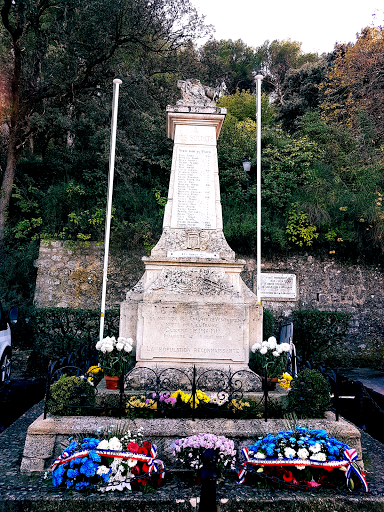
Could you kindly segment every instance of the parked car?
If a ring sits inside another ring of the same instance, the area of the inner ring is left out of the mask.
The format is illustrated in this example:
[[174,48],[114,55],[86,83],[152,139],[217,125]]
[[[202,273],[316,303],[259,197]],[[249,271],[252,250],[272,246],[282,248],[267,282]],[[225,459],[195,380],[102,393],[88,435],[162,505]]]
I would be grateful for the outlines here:
[[14,307],[10,309],[9,314],[5,313],[0,302],[0,387],[9,382],[11,373],[11,359],[12,355],[11,336],[11,332],[10,325],[17,323],[18,312],[18,308]]

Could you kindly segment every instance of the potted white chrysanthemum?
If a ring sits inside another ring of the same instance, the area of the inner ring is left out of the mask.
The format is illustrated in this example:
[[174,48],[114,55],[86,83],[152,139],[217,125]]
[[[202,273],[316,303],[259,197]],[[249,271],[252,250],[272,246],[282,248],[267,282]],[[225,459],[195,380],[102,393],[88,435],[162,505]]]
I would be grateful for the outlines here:
[[252,344],[251,350],[254,355],[253,358],[253,365],[256,372],[263,378],[267,377],[269,389],[275,389],[276,384],[278,381],[278,377],[282,375],[286,370],[287,364],[287,354],[290,350],[290,345],[287,343],[278,344],[276,338],[272,336],[266,341],[259,343]]
[[107,389],[118,389],[119,378],[123,375],[124,368],[127,368],[130,362],[134,342],[132,338],[128,338],[118,337],[117,340],[114,336],[105,338],[96,343],[96,349],[100,352],[99,357],[99,364],[103,370]]

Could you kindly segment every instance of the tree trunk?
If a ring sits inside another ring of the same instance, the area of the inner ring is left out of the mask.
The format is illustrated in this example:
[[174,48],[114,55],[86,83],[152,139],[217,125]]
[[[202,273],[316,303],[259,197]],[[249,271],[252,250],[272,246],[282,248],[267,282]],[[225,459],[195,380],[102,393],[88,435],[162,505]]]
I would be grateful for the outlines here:
[[17,160],[16,151],[16,138],[15,129],[11,127],[10,133],[6,167],[1,187],[0,202],[0,260],[2,259],[4,247],[5,229],[7,217],[7,214],[11,196],[15,173]]
[[9,130],[9,142],[7,154],[7,162],[0,192],[0,261],[4,261],[5,230],[7,219],[7,215],[13,186],[17,160],[20,152],[18,148],[20,125],[19,121],[20,117],[19,106],[19,86],[21,78],[21,52],[20,41],[23,31],[23,27],[12,28],[9,22],[9,16],[11,5],[10,1],[6,0],[1,11],[2,20],[12,39],[13,67],[10,84],[11,94],[11,111],[10,118],[8,122]]

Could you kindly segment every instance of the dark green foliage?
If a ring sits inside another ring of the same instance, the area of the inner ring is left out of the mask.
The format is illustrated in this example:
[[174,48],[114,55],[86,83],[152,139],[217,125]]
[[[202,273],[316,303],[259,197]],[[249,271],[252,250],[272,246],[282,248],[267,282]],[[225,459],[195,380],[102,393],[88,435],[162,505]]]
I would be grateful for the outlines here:
[[[99,337],[100,317],[100,312],[97,310],[77,310],[69,308],[42,308],[37,310],[36,314],[33,319],[34,334],[35,342],[35,351],[42,356],[48,357],[53,360],[66,355],[73,350],[87,345]],[[105,321],[104,336],[116,336],[119,331],[119,310],[107,310],[105,313]]]
[[273,330],[274,318],[272,313],[267,308],[263,308],[263,340],[266,340],[273,335]]
[[48,402],[48,411],[54,415],[61,415],[78,416],[83,414],[83,411],[81,407],[74,407],[77,406],[95,406],[95,389],[85,378],[73,376],[62,375],[58,381],[51,385],[50,392],[50,398]]
[[319,371],[308,369],[299,372],[295,379],[291,383],[291,389],[288,395],[288,405],[289,411],[294,413],[300,418],[323,418],[325,411],[329,409],[330,405],[330,395],[329,386],[326,380]]
[[282,128],[290,133],[294,133],[298,127],[298,123],[301,117],[306,112],[318,108],[323,95],[317,86],[325,79],[327,68],[325,61],[320,61],[313,63],[307,63],[297,69],[291,68],[286,75],[282,87],[282,94],[285,101],[279,107],[279,114],[278,118],[282,124]]
[[297,354],[305,360],[309,359],[313,362],[321,360],[323,353],[332,346],[336,346],[344,341],[348,328],[350,319],[352,315],[350,313],[321,311],[293,311],[293,322],[294,326],[293,333],[293,341],[297,350]]
[[252,72],[260,68],[261,63],[261,59],[253,47],[248,46],[240,39],[236,41],[228,40],[209,40],[200,50],[200,77],[204,84],[215,86],[225,83],[227,90],[229,94],[234,94],[237,89],[244,90],[250,90],[254,89],[254,81]]

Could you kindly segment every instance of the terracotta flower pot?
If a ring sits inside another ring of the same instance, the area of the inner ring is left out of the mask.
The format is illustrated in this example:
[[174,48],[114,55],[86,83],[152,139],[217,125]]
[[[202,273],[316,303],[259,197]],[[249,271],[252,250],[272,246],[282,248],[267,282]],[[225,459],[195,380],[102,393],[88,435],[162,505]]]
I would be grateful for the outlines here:
[[114,390],[118,389],[119,385],[119,377],[117,376],[104,376],[105,381],[107,389]]
[[[278,383],[279,379],[277,378],[267,378],[268,390],[271,391],[275,390],[276,388],[276,384]],[[262,390],[265,390],[265,380],[263,376],[262,379]]]

